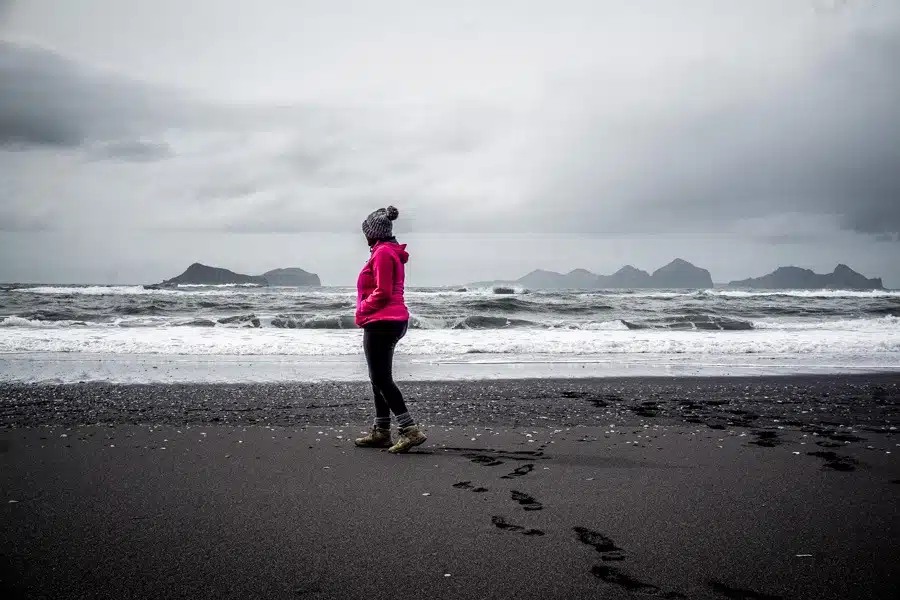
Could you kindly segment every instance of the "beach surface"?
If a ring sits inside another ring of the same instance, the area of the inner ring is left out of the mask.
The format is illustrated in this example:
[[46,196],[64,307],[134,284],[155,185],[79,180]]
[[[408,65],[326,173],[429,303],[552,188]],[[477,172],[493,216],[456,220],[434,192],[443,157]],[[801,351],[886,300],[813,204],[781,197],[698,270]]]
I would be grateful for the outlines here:
[[405,383],[410,409],[427,430],[428,443],[407,456],[354,447],[351,440],[367,428],[371,411],[365,384],[0,385],[0,589],[10,598],[363,598],[399,596],[446,598],[705,598],[758,599],[893,598],[900,587],[900,436],[900,375],[707,378],[647,378],[421,383]]

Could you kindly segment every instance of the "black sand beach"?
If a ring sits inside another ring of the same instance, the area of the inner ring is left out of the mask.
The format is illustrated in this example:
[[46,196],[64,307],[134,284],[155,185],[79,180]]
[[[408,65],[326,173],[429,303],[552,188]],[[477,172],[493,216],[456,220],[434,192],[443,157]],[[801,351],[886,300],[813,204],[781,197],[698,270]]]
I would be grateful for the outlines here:
[[821,377],[626,379],[407,384],[410,408],[427,429],[428,443],[405,457],[354,448],[351,440],[369,425],[367,387],[357,384],[120,386],[97,384],[58,386],[0,386],[0,481],[2,489],[0,564],[4,598],[362,598],[398,596],[448,598],[705,598],[758,599],[894,598],[900,586],[900,436],[900,375]]

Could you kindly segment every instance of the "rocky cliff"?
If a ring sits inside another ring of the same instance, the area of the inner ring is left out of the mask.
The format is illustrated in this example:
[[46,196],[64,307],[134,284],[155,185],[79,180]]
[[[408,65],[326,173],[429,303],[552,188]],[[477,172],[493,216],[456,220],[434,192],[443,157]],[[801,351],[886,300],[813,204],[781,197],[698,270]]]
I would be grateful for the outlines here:
[[884,289],[881,278],[867,278],[844,264],[839,264],[831,274],[818,274],[811,270],[792,266],[780,267],[771,273],[761,277],[734,281],[730,282],[727,286],[754,289],[838,289],[861,290],[879,290]]
[[299,268],[288,268],[271,270],[262,275],[256,276],[237,273],[227,269],[194,263],[181,274],[158,284],[146,287],[150,288],[163,287],[172,287],[180,285],[245,285],[249,284],[261,286],[321,286],[318,275]]
[[321,285],[318,275],[311,273],[299,268],[281,268],[268,271],[262,275],[269,285],[278,286],[312,287],[317,287]]
[[[517,285],[530,289],[588,289],[679,288],[707,289],[713,287],[712,279],[708,270],[697,267],[681,259],[676,259],[670,263],[656,270],[652,275],[628,264],[612,275],[598,275],[584,269],[576,269],[566,274],[544,270],[535,270],[512,282],[502,282],[504,285]],[[471,284],[471,287],[490,287],[489,283],[500,284],[501,282],[481,282],[477,284]]]
[[253,284],[264,286],[269,284],[263,276],[253,276],[236,273],[227,269],[209,266],[198,263],[193,263],[180,275],[162,282],[161,286],[171,286],[188,284],[197,285]]
[[650,277],[653,288],[698,288],[707,289],[713,287],[713,282],[709,271],[695,266],[687,261],[677,258],[668,264],[656,270]]

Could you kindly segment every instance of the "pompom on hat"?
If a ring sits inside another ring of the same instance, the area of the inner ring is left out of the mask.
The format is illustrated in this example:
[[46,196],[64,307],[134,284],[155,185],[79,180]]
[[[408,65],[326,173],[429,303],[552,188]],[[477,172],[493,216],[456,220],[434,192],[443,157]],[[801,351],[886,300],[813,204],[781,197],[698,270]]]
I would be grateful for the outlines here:
[[385,208],[380,208],[370,214],[362,223],[362,231],[368,239],[379,240],[393,237],[393,221],[397,219],[399,215],[398,209],[392,205]]

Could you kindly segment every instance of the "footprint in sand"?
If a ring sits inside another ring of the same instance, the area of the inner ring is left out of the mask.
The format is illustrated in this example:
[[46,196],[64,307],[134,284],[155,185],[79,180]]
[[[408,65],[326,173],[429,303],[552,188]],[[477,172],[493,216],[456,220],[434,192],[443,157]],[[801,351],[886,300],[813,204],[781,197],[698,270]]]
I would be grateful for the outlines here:
[[524,535],[531,536],[541,536],[545,535],[543,531],[535,529],[525,529],[523,526],[512,524],[506,521],[504,517],[500,516],[492,516],[492,523],[499,529],[512,532],[520,532]]
[[480,487],[474,487],[470,481],[463,481],[455,484],[454,483],[452,487],[459,489],[468,489],[476,493],[483,493],[488,491],[488,488]]
[[[615,567],[607,565],[595,565],[591,570],[592,575],[606,583],[618,586],[632,593],[655,596],[671,599],[687,598],[682,594],[674,591],[662,592],[657,586],[637,579]],[[593,548],[599,553],[603,561],[621,561],[625,559],[625,553],[612,539],[601,533],[582,527],[574,527],[577,538],[580,542]]]
[[[660,591],[658,587],[648,583],[640,581],[624,573],[613,567],[605,565],[598,565],[591,568],[591,573],[596,577],[607,583],[613,584],[621,587],[630,592],[651,595],[658,595]],[[665,595],[670,598],[676,598],[680,596]]]
[[485,466],[497,466],[503,464],[503,461],[498,460],[493,457],[482,455],[473,455],[464,455],[468,458],[470,458],[471,462]]
[[512,490],[511,495],[513,500],[523,506],[524,510],[529,511],[533,511],[542,510],[543,505],[531,496],[522,492]]
[[591,573],[596,577],[606,583],[619,586],[631,593],[652,596],[657,596],[661,598],[673,600],[678,599],[688,599],[685,595],[675,591],[663,592],[657,586],[636,579],[614,567],[603,565],[598,565],[591,568]]
[[732,600],[782,600],[781,596],[770,595],[757,592],[750,590],[745,590],[731,587],[725,584],[712,580],[707,583],[715,591]]
[[517,468],[512,472],[508,474],[501,477],[501,479],[511,479],[523,476],[529,473],[534,469],[535,465],[533,464],[526,464]]
[[607,561],[620,561],[625,559],[625,554],[623,550],[616,545],[612,539],[598,532],[582,527],[574,527],[573,529],[576,533],[580,542],[594,548],[601,556],[602,560]]

